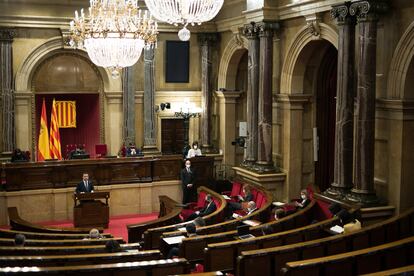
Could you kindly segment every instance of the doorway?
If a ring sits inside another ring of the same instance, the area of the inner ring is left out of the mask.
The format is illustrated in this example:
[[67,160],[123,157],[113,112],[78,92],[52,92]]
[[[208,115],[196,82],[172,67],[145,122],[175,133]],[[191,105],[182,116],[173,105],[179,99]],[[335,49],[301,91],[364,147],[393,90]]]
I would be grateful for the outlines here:
[[335,47],[330,44],[321,61],[317,75],[316,92],[316,124],[319,140],[318,161],[315,162],[315,183],[321,191],[328,189],[334,178],[334,158],[336,113],[336,98],[337,76],[337,51]]

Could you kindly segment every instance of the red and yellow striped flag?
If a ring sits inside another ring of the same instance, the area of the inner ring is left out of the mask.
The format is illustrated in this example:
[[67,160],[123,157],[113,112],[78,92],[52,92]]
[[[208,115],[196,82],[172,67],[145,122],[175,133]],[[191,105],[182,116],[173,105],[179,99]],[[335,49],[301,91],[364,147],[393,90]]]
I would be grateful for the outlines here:
[[47,122],[46,109],[45,104],[45,100],[43,97],[43,101],[42,108],[40,122],[39,134],[38,145],[37,157],[37,161],[43,161],[46,159],[50,159],[49,140],[49,136]]
[[56,101],[56,109],[58,117],[59,128],[76,128],[76,101]]
[[57,159],[61,160],[62,159],[61,150],[60,136],[56,109],[55,99],[54,98],[52,105],[51,117],[50,136],[50,141],[49,145],[50,149],[50,154],[52,159]]

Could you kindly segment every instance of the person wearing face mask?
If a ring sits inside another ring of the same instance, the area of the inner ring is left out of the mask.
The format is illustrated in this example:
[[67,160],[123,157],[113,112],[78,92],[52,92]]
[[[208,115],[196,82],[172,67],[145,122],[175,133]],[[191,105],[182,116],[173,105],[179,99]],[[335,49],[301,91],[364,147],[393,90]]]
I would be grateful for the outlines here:
[[195,212],[188,217],[186,221],[190,221],[196,219],[197,217],[201,217],[206,216],[216,211],[217,207],[211,195],[209,194],[207,194],[205,198],[205,202],[206,204],[204,208],[200,210]]
[[187,158],[191,158],[196,156],[200,156],[202,155],[201,151],[198,146],[198,142],[197,141],[193,142],[192,147],[188,152],[187,157]]
[[310,202],[310,201],[307,190],[305,189],[304,188],[301,192],[301,200],[299,201],[295,201],[294,204],[298,209],[302,209],[306,207]]
[[183,204],[185,204],[196,201],[195,200],[196,194],[196,188],[194,184],[196,177],[196,172],[192,169],[191,165],[191,162],[188,158],[185,162],[185,168],[181,170],[180,177],[182,182],[183,200]]

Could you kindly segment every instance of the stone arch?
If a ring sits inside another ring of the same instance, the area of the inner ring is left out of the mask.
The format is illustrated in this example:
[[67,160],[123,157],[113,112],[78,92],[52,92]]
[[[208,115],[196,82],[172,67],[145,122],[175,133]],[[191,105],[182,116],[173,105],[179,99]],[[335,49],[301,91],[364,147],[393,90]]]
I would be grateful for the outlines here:
[[408,95],[405,95],[407,74],[409,72],[409,68],[412,62],[414,54],[414,22],[412,22],[402,36],[400,40],[397,45],[396,49],[394,53],[391,61],[390,72],[388,79],[388,96],[393,99],[403,99]]
[[236,78],[237,68],[241,58],[245,52],[248,48],[248,43],[247,39],[237,33],[228,43],[225,48],[220,62],[218,77],[218,88],[225,88],[230,90],[234,90],[236,86]]
[[[315,40],[315,36],[312,35],[307,26],[304,26],[299,32],[288,49],[287,55],[283,63],[281,81],[281,94],[299,94],[303,93],[303,74],[299,74],[304,72],[306,64],[298,64],[298,59],[306,45],[311,42]],[[326,40],[336,47],[338,49],[338,34],[333,28],[326,24],[320,22],[320,39]]]
[[[57,51],[66,49],[65,48],[62,37],[58,36],[50,39],[33,50],[24,60],[22,64],[16,73],[15,84],[16,92],[31,92],[31,84],[32,78],[37,66],[44,60]],[[111,75],[109,71],[100,67],[97,67],[101,78],[103,82],[103,91],[118,91],[122,90],[121,78],[115,80],[111,78]],[[85,51],[78,51],[79,54],[89,59]]]

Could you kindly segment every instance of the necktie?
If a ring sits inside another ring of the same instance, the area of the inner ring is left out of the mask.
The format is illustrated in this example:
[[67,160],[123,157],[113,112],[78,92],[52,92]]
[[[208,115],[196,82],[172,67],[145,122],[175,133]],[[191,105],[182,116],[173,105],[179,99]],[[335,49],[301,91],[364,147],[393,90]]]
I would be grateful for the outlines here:
[[88,182],[86,181],[84,181],[85,187],[87,192],[88,188]]

